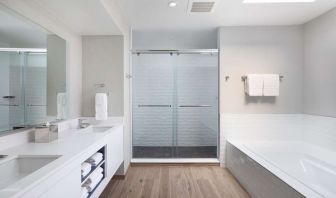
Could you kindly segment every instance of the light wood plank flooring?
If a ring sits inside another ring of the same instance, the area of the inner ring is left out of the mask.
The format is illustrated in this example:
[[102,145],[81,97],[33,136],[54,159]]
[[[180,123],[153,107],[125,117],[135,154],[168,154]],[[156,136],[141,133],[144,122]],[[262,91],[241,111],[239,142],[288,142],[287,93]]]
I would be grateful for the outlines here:
[[138,165],[130,167],[124,180],[118,179],[113,179],[102,193],[101,198],[249,198],[249,196],[246,192],[235,179],[227,170],[217,166],[174,165]]

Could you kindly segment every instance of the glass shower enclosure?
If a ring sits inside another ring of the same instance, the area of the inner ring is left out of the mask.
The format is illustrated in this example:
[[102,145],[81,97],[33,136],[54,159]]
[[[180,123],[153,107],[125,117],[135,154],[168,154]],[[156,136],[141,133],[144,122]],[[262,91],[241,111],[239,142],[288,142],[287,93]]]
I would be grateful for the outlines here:
[[133,158],[217,158],[218,134],[219,117],[218,110],[218,50],[193,50],[188,51],[137,51],[133,53],[132,64],[132,75],[133,105],[132,103],[133,129],[132,137],[133,145]]
[[1,82],[0,91],[0,131],[5,131],[20,128],[27,125],[42,123],[45,119],[46,115],[46,101],[47,61],[46,52],[37,52],[10,48],[6,49],[0,48],[0,78]]

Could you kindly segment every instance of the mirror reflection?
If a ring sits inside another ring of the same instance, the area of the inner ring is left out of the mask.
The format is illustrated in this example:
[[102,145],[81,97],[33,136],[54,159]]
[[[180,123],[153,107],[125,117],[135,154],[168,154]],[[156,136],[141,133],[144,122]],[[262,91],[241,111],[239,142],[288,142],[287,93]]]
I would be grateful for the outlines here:
[[0,131],[5,131],[23,128],[49,121],[60,120],[65,119],[67,115],[66,100],[66,44],[65,40],[33,23],[19,15],[6,9],[0,8],[0,105]]

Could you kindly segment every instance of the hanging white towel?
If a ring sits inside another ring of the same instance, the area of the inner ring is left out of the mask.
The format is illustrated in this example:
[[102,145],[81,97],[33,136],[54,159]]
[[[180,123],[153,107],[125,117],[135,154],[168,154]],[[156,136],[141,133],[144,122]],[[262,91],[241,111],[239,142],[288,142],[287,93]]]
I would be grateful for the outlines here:
[[66,93],[65,93],[59,92],[61,93],[57,93],[57,118],[58,120],[62,120],[66,118]]
[[107,120],[108,118],[108,107],[107,94],[105,93],[96,93],[95,100],[95,116],[96,120]]
[[264,74],[263,77],[264,81],[263,90],[263,95],[266,96],[279,96],[280,88],[280,76],[277,74]]
[[263,94],[263,75],[257,74],[248,74],[246,79],[245,80],[245,93],[249,95],[250,96],[262,96]]

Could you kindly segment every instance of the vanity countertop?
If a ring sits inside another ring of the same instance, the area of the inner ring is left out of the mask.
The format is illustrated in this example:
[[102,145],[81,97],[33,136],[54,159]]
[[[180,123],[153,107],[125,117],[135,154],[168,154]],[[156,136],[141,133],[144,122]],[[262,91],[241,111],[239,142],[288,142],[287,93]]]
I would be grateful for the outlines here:
[[99,132],[95,133],[91,132],[82,132],[82,130],[76,129],[67,130],[67,136],[50,143],[27,143],[4,150],[0,150],[0,155],[17,156],[33,156],[37,155],[46,156],[60,156],[60,157],[20,180],[0,190],[0,197],[20,197],[24,192],[28,191],[47,179],[51,179],[55,175],[61,172],[78,167],[80,172],[80,164],[88,158],[93,153],[98,149],[107,144],[108,139],[106,137],[122,128],[123,124],[122,118],[120,119],[116,119],[108,124],[94,125],[94,127],[113,127],[105,132]]

